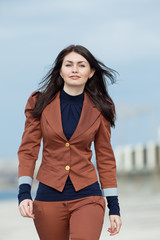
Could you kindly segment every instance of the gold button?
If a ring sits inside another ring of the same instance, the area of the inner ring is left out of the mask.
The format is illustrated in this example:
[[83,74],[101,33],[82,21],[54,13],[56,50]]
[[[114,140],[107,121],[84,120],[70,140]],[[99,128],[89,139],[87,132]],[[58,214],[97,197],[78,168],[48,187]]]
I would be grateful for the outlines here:
[[69,145],[70,145],[67,141],[65,145],[66,145],[67,148]]
[[66,165],[65,168],[67,170],[71,169],[70,168],[70,166]]

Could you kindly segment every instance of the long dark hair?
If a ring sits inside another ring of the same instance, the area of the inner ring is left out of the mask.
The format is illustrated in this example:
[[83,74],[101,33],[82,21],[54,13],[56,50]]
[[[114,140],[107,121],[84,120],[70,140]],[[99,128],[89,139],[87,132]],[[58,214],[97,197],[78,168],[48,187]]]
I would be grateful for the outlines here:
[[60,75],[60,71],[64,57],[71,52],[75,52],[83,56],[89,63],[91,68],[96,70],[94,74],[90,79],[88,79],[85,85],[84,90],[96,106],[101,112],[105,118],[109,121],[112,127],[115,127],[116,113],[115,109],[115,105],[108,93],[107,87],[106,80],[110,80],[112,84],[115,83],[116,75],[117,71],[107,67],[101,62],[94,57],[89,50],[84,47],[80,45],[70,45],[61,51],[58,55],[52,67],[39,84],[39,85],[44,84],[38,89],[37,94],[37,99],[33,112],[32,110],[32,115],[36,118],[40,118],[43,110],[55,97],[58,91],[63,88],[64,84],[64,80]]

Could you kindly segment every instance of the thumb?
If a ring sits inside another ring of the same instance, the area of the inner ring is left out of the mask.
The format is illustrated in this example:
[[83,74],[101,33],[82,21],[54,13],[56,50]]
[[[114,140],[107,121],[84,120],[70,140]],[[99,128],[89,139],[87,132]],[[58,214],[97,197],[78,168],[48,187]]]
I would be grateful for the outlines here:
[[33,212],[33,203],[31,199],[28,203],[29,207],[29,211],[31,215]]
[[111,231],[113,234],[114,230],[114,219],[111,219]]

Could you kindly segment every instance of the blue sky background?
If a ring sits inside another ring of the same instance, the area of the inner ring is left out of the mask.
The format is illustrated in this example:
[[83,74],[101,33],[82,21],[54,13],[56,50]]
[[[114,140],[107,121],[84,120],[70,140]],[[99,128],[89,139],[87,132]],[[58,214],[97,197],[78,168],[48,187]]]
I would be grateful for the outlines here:
[[73,0],[48,0],[44,1],[40,0],[28,0],[24,1],[16,0],[0,0],[0,7],[0,82],[1,89],[0,100],[1,115],[0,122],[1,129],[0,140],[0,158],[17,158],[17,153],[24,127],[25,116],[24,115],[24,108],[30,93],[38,88],[38,84],[50,68],[58,53],[65,47],[71,44],[79,44],[86,47],[100,60],[110,67],[118,71],[119,75],[116,84],[108,86],[109,92],[116,105],[117,113],[116,129],[112,129],[112,144],[114,148],[118,145],[130,144],[134,145],[141,141],[144,144],[151,140],[157,140],[158,136],[158,130],[160,119],[160,83],[159,76],[160,54],[160,1],[156,0],[114,0],[110,1],[106,0],[83,0],[79,1]]

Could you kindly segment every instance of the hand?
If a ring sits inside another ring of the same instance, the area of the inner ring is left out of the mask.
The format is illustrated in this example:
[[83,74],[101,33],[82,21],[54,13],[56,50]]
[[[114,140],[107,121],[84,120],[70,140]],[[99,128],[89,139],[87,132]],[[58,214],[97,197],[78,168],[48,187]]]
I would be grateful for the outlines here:
[[28,217],[34,219],[35,217],[33,213],[33,201],[30,199],[26,199],[22,201],[21,201],[19,206],[19,210],[22,216],[24,217]]
[[110,220],[111,226],[112,227],[108,228],[108,232],[110,232],[110,236],[112,236],[118,233],[119,233],[122,223],[120,216],[116,215],[111,215],[109,216]]

